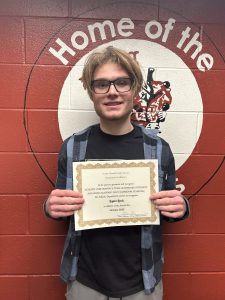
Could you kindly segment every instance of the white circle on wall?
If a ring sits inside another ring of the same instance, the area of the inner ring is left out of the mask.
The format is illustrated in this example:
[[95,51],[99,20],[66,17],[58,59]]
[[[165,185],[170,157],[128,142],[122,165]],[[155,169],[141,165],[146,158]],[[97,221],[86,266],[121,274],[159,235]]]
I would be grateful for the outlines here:
[[160,123],[160,136],[166,140],[170,145],[175,157],[176,169],[179,169],[185,162],[191,154],[199,138],[201,132],[203,120],[203,107],[201,95],[198,85],[194,76],[190,69],[178,55],[162,45],[149,41],[138,39],[122,39],[106,43],[85,54],[73,67],[69,73],[63,84],[59,100],[58,113],[59,130],[63,140],[72,134],[89,126],[98,122],[98,117],[95,113],[93,107],[92,102],[89,98],[87,93],[84,89],[80,80],[84,63],[88,55],[94,50],[111,45],[125,50],[128,52],[138,51],[136,58],[140,64],[143,72],[144,79],[147,79],[147,72],[149,67],[154,68],[153,79],[161,81],[169,81],[171,90],[172,100],[170,108],[167,112],[165,122]]

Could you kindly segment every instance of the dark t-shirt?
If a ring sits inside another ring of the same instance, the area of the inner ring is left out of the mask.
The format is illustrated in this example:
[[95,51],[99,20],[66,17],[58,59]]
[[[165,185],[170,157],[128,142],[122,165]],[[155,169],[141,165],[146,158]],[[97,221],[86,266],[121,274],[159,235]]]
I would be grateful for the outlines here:
[[[141,268],[141,226],[119,226],[114,227],[86,230],[82,231],[81,248],[78,264],[78,269],[77,280],[85,285],[102,293],[108,296],[115,297],[124,297],[138,292],[144,289],[143,284]],[[142,134],[141,130],[138,126],[130,133],[120,136],[114,136],[103,133],[98,126],[92,128],[88,141],[86,156],[86,160],[93,159],[102,159],[106,160],[119,159],[143,159],[144,157]]]

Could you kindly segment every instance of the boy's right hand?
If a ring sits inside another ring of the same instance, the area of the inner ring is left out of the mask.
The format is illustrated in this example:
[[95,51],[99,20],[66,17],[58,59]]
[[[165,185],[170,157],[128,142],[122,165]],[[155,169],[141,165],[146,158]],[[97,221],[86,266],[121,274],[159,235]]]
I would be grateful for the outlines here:
[[80,193],[76,191],[70,190],[66,190],[54,189],[50,194],[45,204],[45,210],[48,215],[53,218],[67,217],[73,215],[75,210],[79,210],[82,206],[84,202],[83,195]]

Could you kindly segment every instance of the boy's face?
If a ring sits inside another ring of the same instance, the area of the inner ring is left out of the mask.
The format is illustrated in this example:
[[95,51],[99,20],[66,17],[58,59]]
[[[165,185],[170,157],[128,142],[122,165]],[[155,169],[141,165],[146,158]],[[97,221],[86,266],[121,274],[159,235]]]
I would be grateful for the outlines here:
[[[131,112],[133,108],[133,94],[132,87],[129,91],[123,92],[118,92],[113,84],[111,84],[108,92],[104,94],[97,94],[92,91],[92,99],[96,112],[102,121],[123,121],[121,120],[127,121],[130,117]],[[113,81],[119,78],[128,78],[129,76],[127,72],[119,65],[115,63],[109,62],[99,67],[98,66],[94,73],[93,80],[97,80],[102,79]]]

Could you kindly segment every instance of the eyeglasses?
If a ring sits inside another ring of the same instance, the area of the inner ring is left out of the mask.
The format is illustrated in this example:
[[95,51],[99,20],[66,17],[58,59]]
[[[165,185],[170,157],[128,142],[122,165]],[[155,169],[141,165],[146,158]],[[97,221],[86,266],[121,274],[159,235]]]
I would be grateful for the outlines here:
[[132,89],[131,88],[133,81],[131,78],[127,77],[128,78],[118,78],[112,81],[104,79],[93,80],[91,83],[91,87],[95,94],[104,94],[108,92],[110,88],[111,85],[115,85],[114,86],[117,92],[124,93],[122,92],[127,92]]

